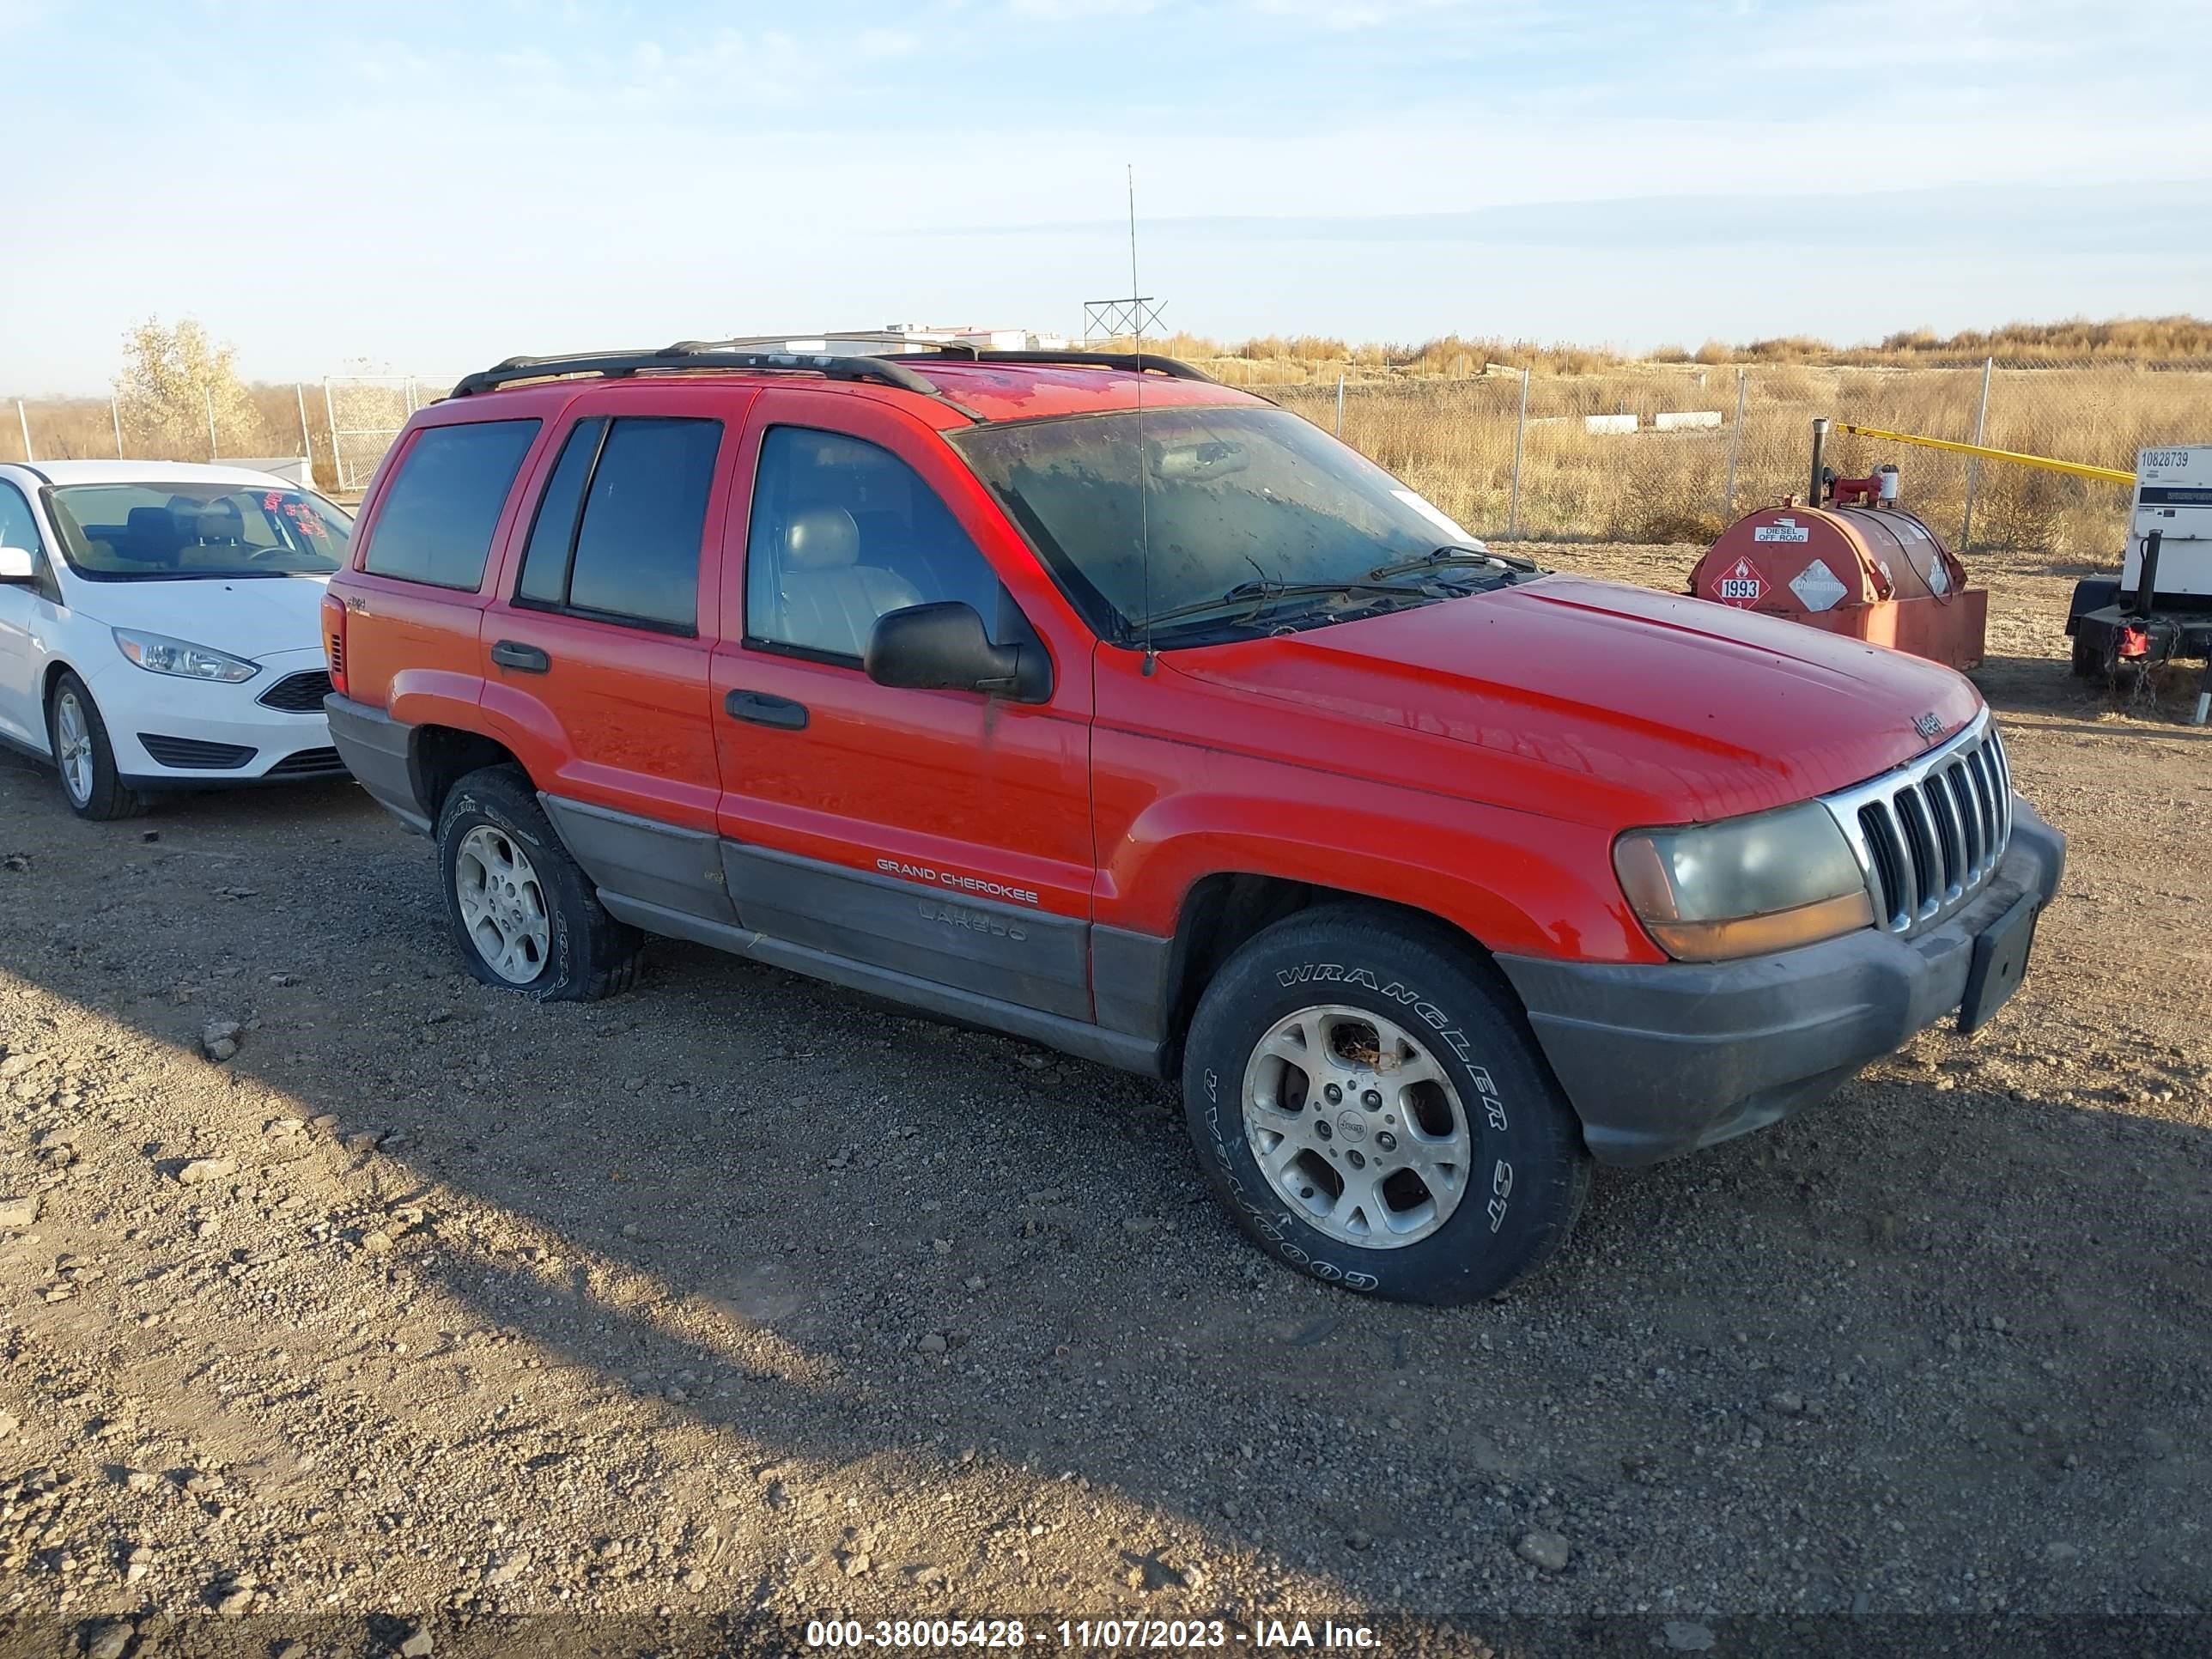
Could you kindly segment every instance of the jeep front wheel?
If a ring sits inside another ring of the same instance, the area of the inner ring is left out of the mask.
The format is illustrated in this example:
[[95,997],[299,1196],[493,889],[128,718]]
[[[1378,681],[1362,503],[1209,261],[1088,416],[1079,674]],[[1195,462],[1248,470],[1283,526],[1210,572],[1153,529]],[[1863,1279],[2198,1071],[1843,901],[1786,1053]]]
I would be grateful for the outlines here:
[[1587,1191],[1589,1164],[1577,1125],[1506,991],[1446,933],[1377,909],[1344,905],[1300,914],[1263,931],[1231,957],[1202,996],[1185,1047],[1185,1112],[1202,1166],[1239,1225],[1269,1253],[1318,1278],[1395,1299],[1446,1305],[1495,1294],[1540,1266],[1566,1237]]

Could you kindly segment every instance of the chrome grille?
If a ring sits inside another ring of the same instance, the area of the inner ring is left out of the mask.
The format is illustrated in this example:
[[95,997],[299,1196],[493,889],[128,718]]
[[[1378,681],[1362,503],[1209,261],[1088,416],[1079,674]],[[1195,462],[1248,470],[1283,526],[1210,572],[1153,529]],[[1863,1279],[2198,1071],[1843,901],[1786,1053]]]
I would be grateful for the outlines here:
[[1909,933],[1952,913],[1985,883],[2008,848],[2012,827],[2012,781],[2001,741],[1985,711],[1973,724],[1936,750],[1873,781],[1823,799],[1860,860],[1881,924],[1895,933]]

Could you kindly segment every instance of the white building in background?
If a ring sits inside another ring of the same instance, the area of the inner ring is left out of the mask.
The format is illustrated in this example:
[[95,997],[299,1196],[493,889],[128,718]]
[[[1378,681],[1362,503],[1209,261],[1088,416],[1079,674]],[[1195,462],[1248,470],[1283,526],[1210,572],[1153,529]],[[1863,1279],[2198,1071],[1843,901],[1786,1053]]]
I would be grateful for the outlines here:
[[987,350],[1030,349],[1063,350],[1069,349],[1068,337],[1016,328],[933,325],[907,323],[886,325],[883,329],[849,335],[831,334],[783,341],[784,349],[798,352],[830,352],[848,349],[858,354],[886,349],[885,336],[895,337],[891,349],[898,339],[912,342],[915,349],[936,343],[957,343]]

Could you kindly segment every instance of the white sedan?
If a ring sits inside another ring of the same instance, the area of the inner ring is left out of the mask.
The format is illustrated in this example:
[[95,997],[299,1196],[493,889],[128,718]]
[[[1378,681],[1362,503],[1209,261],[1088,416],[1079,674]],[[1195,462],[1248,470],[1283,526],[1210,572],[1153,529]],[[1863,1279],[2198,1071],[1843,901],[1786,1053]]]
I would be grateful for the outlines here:
[[323,714],[329,684],[319,630],[319,600],[349,547],[351,521],[322,496],[272,475],[232,467],[169,463],[66,461],[0,465],[0,740],[56,765],[69,805],[84,818],[114,819],[142,811],[149,794],[165,790],[344,775]]

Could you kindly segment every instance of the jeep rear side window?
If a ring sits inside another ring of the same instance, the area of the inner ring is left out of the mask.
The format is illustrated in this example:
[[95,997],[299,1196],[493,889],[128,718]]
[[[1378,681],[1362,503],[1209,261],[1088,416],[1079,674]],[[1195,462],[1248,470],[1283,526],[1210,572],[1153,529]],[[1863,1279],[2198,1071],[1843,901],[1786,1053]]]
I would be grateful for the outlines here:
[[481,583],[498,520],[519,469],[542,423],[534,418],[430,427],[420,431],[384,496],[362,563],[366,571],[414,582],[473,592]]
[[1010,630],[998,576],[935,492],[907,463],[880,446],[844,435],[796,427],[777,427],[765,434],[759,459],[747,553],[746,636],[758,642],[845,659],[862,658],[877,618],[892,611],[930,602],[957,600],[976,609],[994,641]]
[[723,427],[720,421],[665,417],[580,421],[567,441],[544,494],[526,554],[516,602],[687,634],[695,633],[701,544]]
[[516,597],[518,601],[557,608],[566,605],[569,558],[574,545],[578,517],[583,495],[609,422],[603,416],[580,420],[569,434],[539,502],[527,547]]

